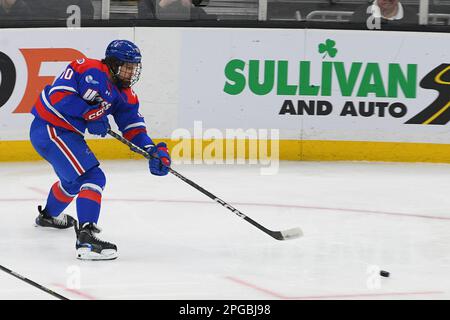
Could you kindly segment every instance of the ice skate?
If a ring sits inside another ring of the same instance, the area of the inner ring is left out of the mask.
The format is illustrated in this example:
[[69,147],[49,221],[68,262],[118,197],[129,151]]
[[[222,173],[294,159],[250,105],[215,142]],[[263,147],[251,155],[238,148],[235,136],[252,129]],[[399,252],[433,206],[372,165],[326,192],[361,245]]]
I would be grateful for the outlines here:
[[77,254],[77,258],[81,260],[112,260],[118,258],[117,252],[117,248],[114,244],[98,239],[95,234],[102,231],[97,227],[95,223],[84,223],[80,229],[77,229],[77,240],[76,244]]
[[53,217],[49,215],[46,211],[42,209],[42,206],[38,206],[39,216],[35,219],[35,223],[37,227],[44,227],[60,229],[66,229],[74,226],[76,222],[76,219],[68,215],[62,213],[57,217]]

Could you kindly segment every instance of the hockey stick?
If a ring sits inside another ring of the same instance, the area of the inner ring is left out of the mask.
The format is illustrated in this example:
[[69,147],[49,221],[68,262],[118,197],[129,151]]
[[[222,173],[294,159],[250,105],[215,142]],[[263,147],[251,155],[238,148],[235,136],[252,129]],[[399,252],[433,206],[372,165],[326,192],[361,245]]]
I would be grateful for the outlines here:
[[[221,199],[217,197],[192,181],[188,179],[173,169],[169,167],[169,172],[201,192],[210,198],[214,201],[220,204],[248,222],[254,226],[272,237],[278,240],[285,240],[294,239],[299,237],[303,235],[301,228],[294,228],[282,231],[273,231],[268,229],[261,225]],[[130,147],[133,151],[142,155],[146,158],[149,159],[155,158],[154,157],[117,133],[109,129],[108,134]]]
[[27,278],[26,278],[19,274],[1,265],[0,264],[0,269],[13,276],[37,288],[61,300],[69,300],[69,299],[35,282]]

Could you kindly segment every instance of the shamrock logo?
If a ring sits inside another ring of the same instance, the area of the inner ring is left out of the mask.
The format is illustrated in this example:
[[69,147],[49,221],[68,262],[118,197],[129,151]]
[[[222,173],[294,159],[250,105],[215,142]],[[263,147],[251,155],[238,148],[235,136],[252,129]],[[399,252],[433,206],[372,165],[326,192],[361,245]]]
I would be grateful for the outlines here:
[[319,44],[318,49],[319,47],[319,53],[325,53],[323,57],[324,58],[328,55],[333,58],[335,57],[338,51],[335,47],[336,43],[334,40],[328,39],[323,43]]

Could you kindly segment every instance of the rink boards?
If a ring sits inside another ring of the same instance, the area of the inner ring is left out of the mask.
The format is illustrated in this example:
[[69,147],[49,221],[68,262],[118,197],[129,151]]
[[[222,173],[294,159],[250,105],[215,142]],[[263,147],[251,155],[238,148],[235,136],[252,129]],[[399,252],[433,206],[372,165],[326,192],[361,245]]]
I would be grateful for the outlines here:
[[[38,93],[58,76],[69,61],[84,57],[102,59],[106,45],[113,39],[122,38],[135,41],[143,52],[143,74],[135,89],[141,102],[141,113],[145,116],[151,136],[156,140],[168,141],[174,158],[202,159],[258,158],[273,154],[284,160],[353,160],[450,162],[450,133],[447,123],[450,118],[450,53],[444,45],[450,41],[450,35],[443,33],[391,32],[334,30],[180,28],[87,28],[77,29],[1,29],[0,67],[1,73],[0,92],[0,161],[21,161],[39,159],[28,141],[28,130],[31,118],[29,111]],[[89,136],[91,147],[100,159],[114,159],[136,157],[128,149],[112,139],[99,139]]]

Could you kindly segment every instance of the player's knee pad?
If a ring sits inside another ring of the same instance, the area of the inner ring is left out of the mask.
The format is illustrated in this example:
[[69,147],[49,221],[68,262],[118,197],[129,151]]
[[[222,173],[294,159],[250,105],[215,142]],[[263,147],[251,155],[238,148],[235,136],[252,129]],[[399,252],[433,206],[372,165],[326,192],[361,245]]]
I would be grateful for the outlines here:
[[77,179],[79,184],[79,191],[88,189],[96,191],[101,194],[106,184],[106,179],[105,175],[101,169],[97,166],[89,170]]

